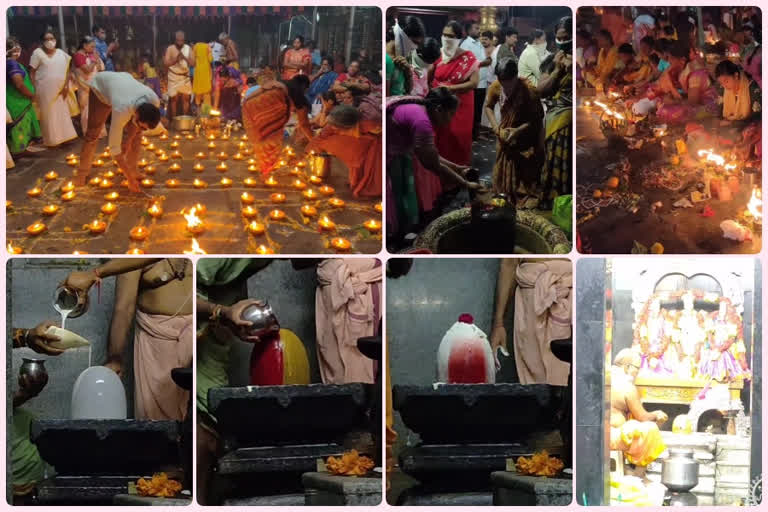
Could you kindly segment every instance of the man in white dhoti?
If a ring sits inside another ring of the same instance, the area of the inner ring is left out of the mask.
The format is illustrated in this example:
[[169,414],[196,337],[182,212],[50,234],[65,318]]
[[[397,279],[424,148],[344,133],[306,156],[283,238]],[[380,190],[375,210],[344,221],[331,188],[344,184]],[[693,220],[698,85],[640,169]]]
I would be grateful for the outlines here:
[[[167,67],[168,85],[167,91],[169,100],[169,119],[173,119],[177,114],[187,115],[189,111],[192,92],[192,82],[189,69],[195,66],[195,58],[190,46],[185,43],[185,35],[183,31],[177,31],[175,35],[175,42],[167,48],[164,57],[164,63]],[[178,110],[177,102],[182,104]]]

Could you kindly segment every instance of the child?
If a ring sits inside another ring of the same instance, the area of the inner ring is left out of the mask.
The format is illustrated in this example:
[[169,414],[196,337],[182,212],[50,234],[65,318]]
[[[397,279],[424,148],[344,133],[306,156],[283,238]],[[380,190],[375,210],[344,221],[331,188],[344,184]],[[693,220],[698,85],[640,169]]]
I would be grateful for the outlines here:
[[156,70],[151,63],[151,55],[149,52],[145,52],[141,58],[140,76],[144,79],[144,83],[154,91],[160,99],[162,95],[159,78]]

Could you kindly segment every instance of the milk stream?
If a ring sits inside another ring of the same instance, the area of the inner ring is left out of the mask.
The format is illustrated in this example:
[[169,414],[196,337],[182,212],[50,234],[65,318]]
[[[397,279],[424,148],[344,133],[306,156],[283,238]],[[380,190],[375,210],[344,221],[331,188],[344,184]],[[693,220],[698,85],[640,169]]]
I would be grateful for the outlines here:
[[54,306],[55,310],[59,312],[61,316],[61,328],[64,329],[65,325],[66,319],[73,310],[74,309],[61,309],[59,305],[58,304],[54,304]]

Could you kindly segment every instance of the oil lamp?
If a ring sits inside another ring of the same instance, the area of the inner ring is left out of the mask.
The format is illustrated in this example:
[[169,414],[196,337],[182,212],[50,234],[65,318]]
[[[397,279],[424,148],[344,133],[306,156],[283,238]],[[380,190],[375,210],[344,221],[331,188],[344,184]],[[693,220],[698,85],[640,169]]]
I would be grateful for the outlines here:
[[172,152],[171,157],[177,159],[182,159],[183,157],[180,151],[176,150]]
[[193,170],[197,172],[202,172],[204,171],[204,167],[201,163],[197,162],[193,167]]
[[91,234],[98,234],[102,233],[106,230],[107,224],[103,221],[99,221],[98,219],[94,219],[92,222],[87,225],[87,229],[89,230]]
[[340,208],[344,207],[345,203],[342,199],[333,197],[335,198],[333,198],[329,199],[328,204],[329,202],[329,205],[335,208]]
[[163,212],[163,210],[161,206],[157,203],[153,203],[147,210],[148,215],[149,215],[153,218],[158,218],[162,216]]
[[253,204],[255,200],[254,196],[246,192],[243,192],[240,197],[242,203],[247,205],[252,204]]
[[192,207],[188,213],[184,213],[184,210],[182,213],[187,222],[186,227],[187,231],[193,235],[197,235],[201,233],[205,230],[205,226],[201,218],[196,215],[196,208]]
[[250,177],[246,177],[243,182],[245,186],[249,187],[253,187],[257,186],[258,182],[256,179]]
[[279,193],[273,193],[271,194],[270,195],[270,200],[274,203],[281,203],[285,202],[286,198],[285,194]]
[[324,185],[319,189],[322,194],[328,196],[333,195],[335,191],[334,188],[328,185]]
[[75,197],[75,193],[74,191],[70,191],[62,194],[61,199],[66,202],[72,201]]
[[175,162],[169,166],[169,172],[178,172],[181,170],[181,166],[179,163]]
[[35,222],[26,228],[29,235],[36,236],[40,234],[46,230],[46,225],[41,222]]
[[52,170],[45,174],[45,180],[48,181],[52,181],[58,178],[58,174],[54,171]]
[[256,250],[256,253],[261,255],[268,254],[274,254],[274,250],[264,245],[259,245]]
[[257,166],[255,165],[249,165],[247,168],[248,171],[251,172],[257,172],[258,170]]
[[302,194],[305,199],[311,200],[315,199],[319,196],[318,195],[316,191],[310,188],[310,189],[305,190]]
[[59,206],[55,204],[47,204],[49,205],[45,205],[42,209],[42,214],[46,216],[52,216],[56,214],[59,210]]
[[102,213],[109,215],[115,213],[117,209],[117,205],[111,202],[108,202],[103,205],[102,205],[101,209]]
[[374,207],[375,210],[380,213],[382,212],[382,205],[381,203],[377,203]]
[[167,154],[163,153],[158,157],[161,162],[166,162],[168,161],[170,157]]
[[363,224],[366,229],[371,233],[378,233],[381,229],[381,222],[378,221],[374,219],[370,219],[363,223]]
[[146,178],[141,180],[141,185],[146,188],[151,188],[155,185],[155,181],[149,178]]
[[143,249],[138,248],[133,248],[126,251],[126,254],[131,255],[142,255],[146,253],[142,250]]
[[250,219],[256,217],[258,214],[258,212],[254,207],[250,206],[245,206],[241,211],[242,214],[244,218]]
[[109,201],[113,201],[119,198],[119,193],[117,192],[110,192],[106,194],[105,194],[104,198]]
[[202,189],[207,188],[208,184],[204,181],[196,178],[193,182],[193,187],[198,189]]
[[206,158],[206,154],[202,152],[199,152],[195,154],[195,158],[198,159],[202,159]]
[[181,182],[177,179],[172,179],[174,178],[166,180],[165,185],[169,188],[175,188],[179,186]]
[[265,225],[254,220],[249,223],[247,227],[248,232],[254,235],[260,235],[264,234],[265,230]]
[[[35,187],[29,190],[28,189],[27,194],[30,198],[34,198],[39,197],[42,193],[42,189],[39,187]],[[63,187],[62,190],[64,190]]]
[[142,241],[147,238],[149,234],[149,230],[142,226],[137,226],[132,228],[129,233],[129,237],[133,240],[138,241]]
[[210,149],[215,149],[216,147],[216,145],[214,141],[210,141],[207,146]]
[[335,230],[335,223],[331,219],[324,215],[324,216],[317,221],[321,231],[331,231]]
[[269,187],[275,187],[279,185],[279,183],[275,178],[275,177],[270,175],[264,182],[265,185]]
[[322,178],[318,176],[314,175],[309,176],[309,180],[312,184],[316,185],[320,185],[322,182]]
[[226,172],[228,169],[227,165],[225,162],[221,162],[216,166],[216,170],[219,172]]
[[223,151],[217,155],[217,157],[219,160],[224,161],[228,159],[228,154]]
[[7,252],[12,255],[17,255],[22,253],[23,249],[19,246],[15,246],[9,241],[7,245]]
[[293,188],[294,188],[298,190],[303,190],[307,187],[306,183],[305,183],[299,179],[296,179],[292,184]]
[[233,182],[233,180],[227,177],[222,177],[220,181],[221,186],[224,187],[228,187],[232,186]]
[[98,186],[101,182],[101,178],[99,177],[94,177],[89,180],[89,184],[93,186]]
[[106,179],[102,179],[99,184],[99,188],[103,189],[107,189],[112,187],[113,183],[111,180]]
[[139,168],[143,168],[147,166],[149,163],[145,158],[141,158],[137,164],[137,165]]
[[303,205],[300,210],[302,214],[303,215],[307,217],[313,217],[317,215],[317,209],[314,207],[310,205]]
[[270,219],[277,221],[285,219],[286,215],[282,210],[276,209],[274,209],[269,212],[269,215]]
[[351,242],[345,238],[337,237],[330,241],[331,246],[338,252],[344,252],[348,251],[351,247]]
[[234,155],[233,154],[233,159],[236,160],[243,160],[244,158],[244,156],[239,152]]

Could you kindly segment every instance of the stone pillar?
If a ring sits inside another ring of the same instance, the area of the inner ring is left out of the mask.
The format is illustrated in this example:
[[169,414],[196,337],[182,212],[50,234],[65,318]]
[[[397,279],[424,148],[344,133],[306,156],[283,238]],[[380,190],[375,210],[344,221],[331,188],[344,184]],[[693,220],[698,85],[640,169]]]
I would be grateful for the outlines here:
[[576,425],[574,435],[574,444],[576,448],[574,469],[576,473],[575,500],[579,505],[607,505],[609,501],[608,484],[608,450],[605,432],[607,413],[604,383],[604,327],[606,280],[606,260],[602,258],[588,258],[577,261],[576,280],[575,344],[574,379],[576,391]]
[[762,386],[762,264],[760,259],[755,259],[753,305],[753,328],[752,361],[751,360],[753,378],[751,383],[752,391],[750,395],[751,443],[750,480],[753,485],[761,478],[762,470]]

